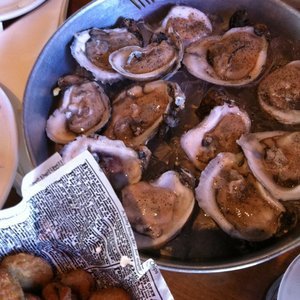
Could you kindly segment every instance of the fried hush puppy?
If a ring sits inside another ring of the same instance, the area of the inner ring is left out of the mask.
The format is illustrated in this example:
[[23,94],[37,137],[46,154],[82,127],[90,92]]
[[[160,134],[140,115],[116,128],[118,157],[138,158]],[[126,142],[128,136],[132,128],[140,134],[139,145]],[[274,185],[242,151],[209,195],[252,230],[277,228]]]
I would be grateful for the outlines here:
[[[49,263],[39,257],[25,253],[20,253],[5,257],[0,264],[0,300],[85,300],[100,300],[104,299],[121,300],[131,300],[130,295],[122,288],[116,287],[96,290],[96,282],[90,273],[82,269],[77,269],[61,275],[54,280],[53,271]],[[39,294],[35,295],[31,292]]]
[[25,293],[25,300],[41,300],[43,299],[39,297],[39,296],[27,293]]
[[82,300],[88,300],[95,287],[95,281],[91,274],[81,269],[76,269],[78,270],[73,270],[69,272],[62,275],[60,282],[64,285],[70,287],[72,291],[73,292]]
[[56,279],[57,281],[48,284],[42,291],[43,299],[50,300],[88,300],[95,288],[96,283],[94,279],[91,274],[86,271],[82,269],[76,269],[64,274],[60,275],[60,277]]
[[[95,291],[96,282],[90,273],[82,269],[76,269],[64,274],[62,274],[58,282],[52,285],[52,283],[48,284],[43,290],[43,299],[50,300],[70,300],[68,299],[77,300],[100,300],[104,299],[117,300],[130,300],[131,298],[127,292],[122,288],[108,288],[100,290]],[[72,293],[69,294],[62,294],[63,287],[68,287]]]
[[130,300],[131,298],[129,294],[122,288],[116,287],[111,287],[113,288],[108,288],[100,290],[97,291],[93,293],[89,300]]
[[51,267],[48,262],[41,258],[30,254],[24,253],[18,253],[20,254],[10,255],[4,258],[0,266],[7,269],[10,274],[19,282],[23,290],[27,291],[40,289],[53,279],[53,272]]
[[23,291],[18,281],[6,270],[2,268],[0,268],[0,300],[25,300],[25,296]]
[[48,300],[71,300],[75,299],[72,297],[72,291],[70,287],[65,286],[58,282],[51,282],[45,286],[42,292],[42,295],[43,299]]

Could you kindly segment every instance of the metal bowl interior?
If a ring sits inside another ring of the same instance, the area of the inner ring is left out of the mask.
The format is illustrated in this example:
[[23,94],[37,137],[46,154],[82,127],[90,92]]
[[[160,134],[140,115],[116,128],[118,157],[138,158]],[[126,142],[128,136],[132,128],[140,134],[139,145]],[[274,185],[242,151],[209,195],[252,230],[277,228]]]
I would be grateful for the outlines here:
[[[139,9],[128,0],[108,0],[104,1],[96,1],[86,6],[66,21],[51,38],[43,49],[34,66],[28,81],[25,93],[23,109],[23,116],[25,137],[30,157],[34,165],[38,165],[48,158],[54,151],[54,146],[47,138],[45,134],[45,124],[53,105],[52,90],[60,76],[70,73],[75,69],[75,62],[70,53],[70,43],[74,33],[92,27],[109,27],[115,24],[120,17],[133,18],[137,20],[143,18],[150,21],[155,19],[159,20],[177,1],[169,1],[157,0],[143,9]],[[175,271],[199,273],[217,272],[240,269],[261,263],[281,254],[299,245],[300,241],[300,223],[295,228],[280,238],[263,243],[249,251],[235,251],[236,244],[231,242],[225,234],[218,232],[211,234],[203,233],[200,239],[196,240],[189,236],[185,241],[187,245],[185,252],[174,257],[162,256],[155,252],[145,252],[141,253],[142,258],[153,257],[161,268]],[[200,0],[183,0],[180,4],[195,7],[206,13],[224,16],[229,16],[238,9],[246,9],[250,18],[256,22],[264,23],[275,32],[295,40],[300,40],[300,13],[278,0],[259,1],[243,0],[238,1],[232,0],[212,0],[208,1]],[[197,246],[193,245],[193,255],[187,251],[189,245],[195,244],[197,240]],[[176,240],[172,246],[176,247]]]

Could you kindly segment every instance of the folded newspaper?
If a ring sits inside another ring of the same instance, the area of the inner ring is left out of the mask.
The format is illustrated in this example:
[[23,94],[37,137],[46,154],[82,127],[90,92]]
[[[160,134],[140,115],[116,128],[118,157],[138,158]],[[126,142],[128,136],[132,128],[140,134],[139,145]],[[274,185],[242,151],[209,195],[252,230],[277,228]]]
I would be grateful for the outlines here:
[[123,208],[117,196],[97,163],[89,152],[85,151],[74,159],[64,165],[59,154],[55,154],[41,165],[26,175],[22,184],[22,201],[14,207],[0,211],[0,257],[17,252],[27,252],[41,256],[51,263],[59,274],[77,268],[82,268],[90,272],[98,279],[99,287],[103,288],[114,285],[121,285],[130,291],[134,299],[160,299],[169,300],[174,299],[171,294],[155,262],[151,259],[141,263],[134,235]]

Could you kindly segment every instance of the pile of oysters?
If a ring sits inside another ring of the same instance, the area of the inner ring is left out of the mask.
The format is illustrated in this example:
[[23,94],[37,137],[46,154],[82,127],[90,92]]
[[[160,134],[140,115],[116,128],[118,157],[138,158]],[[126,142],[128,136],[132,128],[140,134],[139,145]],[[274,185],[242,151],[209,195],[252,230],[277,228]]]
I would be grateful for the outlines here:
[[[198,214],[204,214],[212,223],[233,238],[249,241],[263,241],[282,233],[283,221],[289,212],[284,204],[290,201],[300,200],[300,130],[300,60],[295,60],[279,65],[272,61],[270,46],[272,36],[264,24],[251,24],[247,18],[241,18],[246,12],[239,11],[232,16],[226,29],[215,28],[209,16],[195,8],[184,6],[173,6],[156,27],[143,21],[123,20],[122,24],[110,29],[91,28],[75,34],[71,46],[71,53],[78,64],[77,70],[59,79],[54,94],[59,103],[47,121],[46,131],[49,138],[58,145],[64,161],[68,161],[84,150],[89,150],[99,163],[120,198],[136,236],[139,249],[159,248],[175,237],[191,219],[196,220]],[[261,117],[274,123],[279,130],[258,130],[265,128],[258,123],[253,127],[253,115],[238,97],[227,92],[251,87]],[[206,91],[198,94],[197,101],[187,94],[187,81],[194,88]]]

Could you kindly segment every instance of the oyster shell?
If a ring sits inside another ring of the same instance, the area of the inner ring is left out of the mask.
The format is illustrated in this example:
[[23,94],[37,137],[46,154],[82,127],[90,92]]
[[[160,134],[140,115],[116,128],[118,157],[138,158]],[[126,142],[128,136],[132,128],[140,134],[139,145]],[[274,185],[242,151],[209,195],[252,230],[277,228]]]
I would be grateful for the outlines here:
[[219,153],[207,166],[201,174],[199,184],[195,190],[195,194],[199,205],[220,227],[220,228],[233,237],[253,241],[261,241],[269,238],[278,232],[280,228],[280,220],[285,209],[283,205],[269,194],[255,178],[250,171],[242,154],[223,153]]
[[271,131],[273,132],[261,132],[244,135],[236,142],[241,146],[248,161],[249,166],[254,175],[271,194],[278,199],[285,200],[300,200],[300,132]]
[[78,63],[80,65],[92,73],[95,79],[100,81],[103,83],[112,83],[123,78],[122,75],[113,70],[109,62],[109,55],[116,50],[126,46],[134,45],[139,46],[141,45],[141,41],[132,33],[125,28],[107,29],[92,28],[75,34],[73,42],[71,46],[71,51],[72,55]]
[[179,6],[179,5],[171,8],[167,15],[163,20],[160,28],[155,31],[168,33],[169,29],[172,28],[179,36],[183,43],[184,47],[206,36],[211,34],[212,30],[212,26],[210,21],[208,17],[202,12],[198,9],[186,6]]
[[171,107],[175,110],[184,108],[185,97],[179,86],[175,83],[160,80],[144,84],[135,85],[126,89],[113,101],[112,112],[112,116],[104,135],[112,139],[116,139],[123,140],[126,145],[134,147],[144,144],[156,133],[159,125],[163,122],[165,115],[171,111]]
[[109,139],[104,136],[98,136],[90,137],[80,136],[74,141],[64,146],[64,147],[61,151],[62,158],[65,163],[84,151],[87,150],[91,152],[108,178],[113,187],[117,190],[122,189],[125,185],[139,182],[141,178],[143,169],[150,157],[151,153],[147,147],[140,149],[144,154],[142,159],[139,158],[139,153],[130,148],[126,147],[122,141]]
[[122,202],[130,223],[136,232],[135,236],[137,243],[139,249],[158,247],[173,238],[182,228],[192,213],[194,205],[194,196],[192,191],[180,182],[178,174],[173,171],[167,171],[160,176],[156,181],[150,183],[142,181],[136,184],[130,185],[126,187],[122,190]]
[[268,46],[266,38],[262,35],[257,35],[254,28],[249,26],[230,29],[222,36],[212,36],[204,38],[190,45],[186,50],[183,62],[189,72],[196,77],[214,84],[226,86],[238,86],[245,85],[255,80],[260,74],[266,62]]
[[183,134],[180,140],[181,146],[189,158],[197,168],[201,170],[204,169],[208,162],[221,152],[228,152],[237,153],[241,151],[236,141],[241,135],[250,131],[251,123],[247,113],[242,111],[236,106],[229,105],[226,103],[221,106],[218,106],[211,110],[210,114],[198,125]]
[[277,69],[264,78],[260,83],[258,89],[258,97],[261,107],[278,121],[284,124],[300,124],[300,80],[299,82],[300,74],[300,60],[289,62],[284,66]]
[[183,46],[176,33],[169,34],[169,39],[164,39],[159,41],[155,41],[149,44],[144,48],[137,46],[128,46],[117,50],[110,54],[109,61],[112,68],[123,76],[130,79],[138,81],[148,81],[163,77],[168,78],[179,69],[183,56]]
[[82,134],[89,135],[101,129],[108,121],[110,117],[111,108],[110,101],[101,86],[95,82],[81,79],[74,84],[68,87],[63,93],[62,102],[59,108],[54,111],[52,115],[48,118],[46,126],[46,132],[49,138],[53,141],[60,144],[65,144],[75,139],[78,135]]

